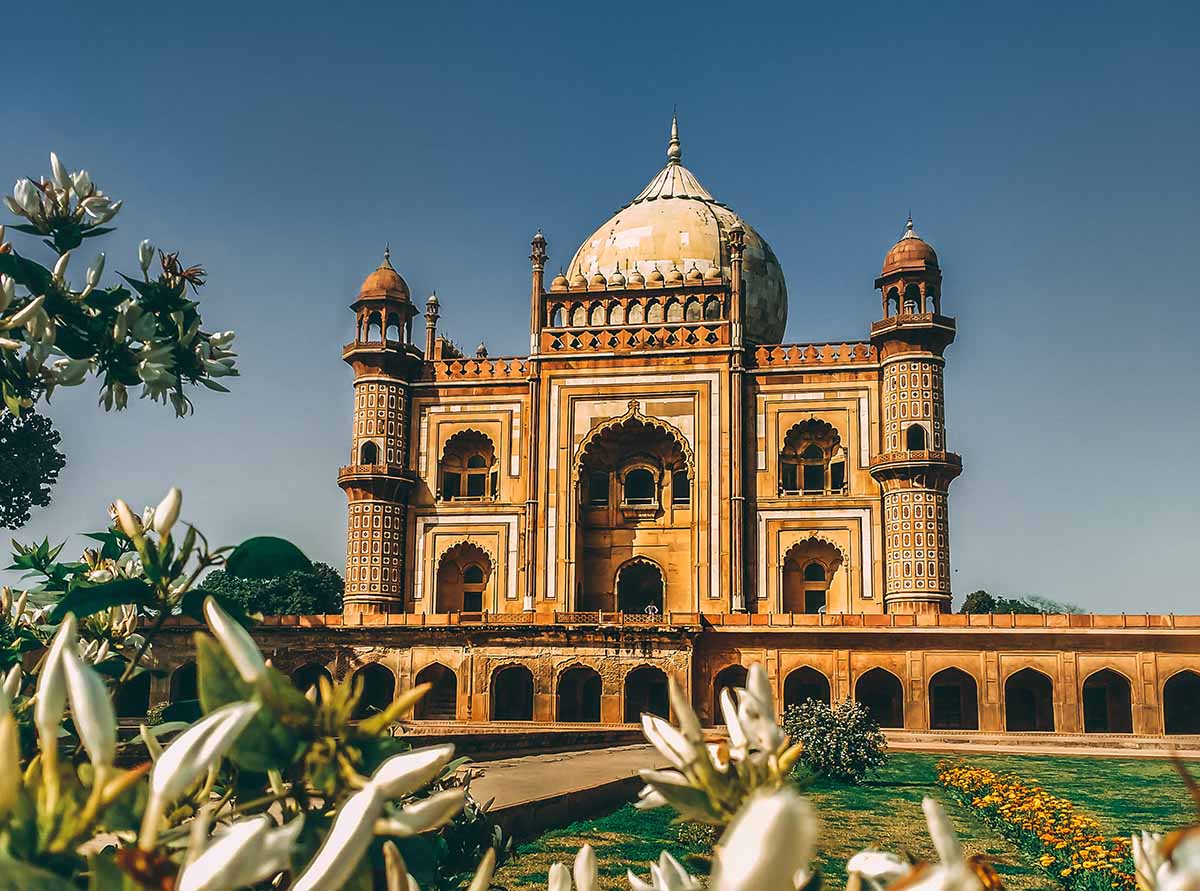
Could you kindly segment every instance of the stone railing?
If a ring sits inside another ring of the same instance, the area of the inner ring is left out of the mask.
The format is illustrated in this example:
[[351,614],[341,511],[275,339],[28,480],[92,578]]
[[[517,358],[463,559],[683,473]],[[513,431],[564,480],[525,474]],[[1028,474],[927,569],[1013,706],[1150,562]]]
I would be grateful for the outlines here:
[[902,451],[884,452],[877,455],[871,461],[872,467],[890,464],[913,463],[927,463],[948,464],[962,468],[962,457],[956,453],[944,451],[924,450],[913,450],[911,451]]
[[[676,626],[722,630],[782,628],[938,628],[942,629],[1173,630],[1200,631],[1200,615],[1152,614],[977,614],[923,613],[909,614],[833,613],[829,614],[668,612],[661,615],[596,611],[554,612],[474,613],[425,613],[290,615],[264,617],[261,627],[300,627],[408,626],[413,627],[545,625],[596,625]],[[185,615],[171,616],[165,624],[170,627],[197,627],[200,623]]]
[[802,344],[763,346],[756,348],[753,355],[753,367],[763,369],[858,364],[870,364],[878,361],[878,351],[872,344],[863,342],[852,343]]
[[526,380],[528,372],[528,362],[522,358],[454,358],[426,363],[424,379],[439,381],[484,380]]
[[726,346],[730,343],[728,324],[720,321],[694,321],[628,326],[591,326],[576,328],[543,329],[541,337],[540,351],[547,354],[565,352],[625,352],[664,349],[682,349]]
[[935,326],[951,329],[955,328],[955,319],[935,313],[899,313],[875,322],[871,326],[872,334],[881,331],[899,327],[920,327]]

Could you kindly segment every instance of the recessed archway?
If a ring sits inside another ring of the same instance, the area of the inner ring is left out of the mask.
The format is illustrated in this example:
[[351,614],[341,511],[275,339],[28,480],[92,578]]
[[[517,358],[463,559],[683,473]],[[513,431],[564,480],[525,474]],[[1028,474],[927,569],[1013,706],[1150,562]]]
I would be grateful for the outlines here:
[[527,667],[520,665],[510,665],[498,668],[493,675],[491,689],[491,716],[493,720],[530,721],[533,717],[533,674]]
[[557,720],[561,722],[600,722],[602,683],[599,673],[587,666],[573,666],[562,673],[558,680],[557,691]]
[[616,581],[617,607],[620,612],[635,613],[662,612],[664,603],[664,580],[661,568],[655,563],[645,558],[635,558],[618,569]]
[[310,663],[302,666],[292,673],[291,679],[294,685],[302,692],[307,693],[311,688],[316,688],[315,696],[320,697],[320,680],[323,678],[332,684],[332,677],[330,673],[322,664]]
[[1165,683],[1163,689],[1163,704],[1164,726],[1166,734],[1200,734],[1200,673],[1185,669],[1170,677]]
[[860,676],[855,686],[855,700],[866,706],[872,717],[881,728],[902,728],[904,724],[903,689],[899,677],[882,668],[872,668]]
[[450,668],[436,662],[422,668],[413,679],[417,685],[428,683],[433,686],[415,708],[414,718],[424,720],[452,720],[456,719],[457,695],[457,677]]
[[175,703],[198,700],[197,668],[195,663],[188,662],[178,667],[171,675],[169,687],[170,691],[170,702]]
[[979,726],[978,691],[976,679],[963,670],[951,667],[938,672],[929,681],[929,713],[931,729],[977,730]]
[[1011,675],[1006,681],[1004,687],[1005,709],[1005,728],[1010,732],[1053,732],[1055,728],[1053,701],[1053,683],[1048,676],[1032,668],[1025,668]]
[[352,718],[363,719],[384,711],[393,701],[395,694],[395,676],[391,670],[379,663],[368,663],[354,673],[354,684],[362,690],[352,714]]
[[813,668],[805,666],[794,670],[787,675],[784,684],[783,698],[784,706],[800,705],[809,699],[831,704],[831,690],[829,680],[825,675]]
[[483,548],[471,541],[460,541],[445,551],[439,560],[436,576],[435,609],[437,613],[482,612],[490,606],[488,591],[494,571],[491,555]]
[[627,673],[624,684],[624,723],[639,723],[643,713],[653,714],[663,718],[669,718],[669,701],[667,676],[663,671],[652,666],[640,666]]
[[731,665],[721,670],[713,680],[713,725],[725,725],[724,716],[720,705],[721,695],[724,690],[736,688],[745,688],[747,680],[747,669],[740,665]]
[[115,713],[118,718],[144,718],[148,711],[150,703],[151,685],[152,676],[150,672],[144,670],[119,686],[114,696],[113,701]]
[[1085,679],[1082,689],[1084,733],[1132,733],[1132,688],[1128,678],[1112,669],[1104,668],[1093,673]]

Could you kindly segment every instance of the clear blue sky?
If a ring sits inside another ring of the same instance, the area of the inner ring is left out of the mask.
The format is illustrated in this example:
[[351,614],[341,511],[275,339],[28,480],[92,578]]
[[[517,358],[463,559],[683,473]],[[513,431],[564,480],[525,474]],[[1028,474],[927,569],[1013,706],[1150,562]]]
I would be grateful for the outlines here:
[[528,238],[538,225],[548,234],[552,269],[660,167],[671,107],[678,104],[686,161],[708,187],[771,241],[789,280],[789,341],[863,339],[880,306],[871,283],[908,210],[943,258],[945,310],[959,318],[947,374],[949,442],[967,465],[951,492],[955,592],[1036,593],[1106,611],[1198,611],[1195,557],[1200,529],[1197,248],[1200,237],[1200,15],[1196,4],[669,4],[476,4],[13,4],[6,6],[0,172],[9,179],[43,173],[50,148],[127,203],[108,245],[109,268],[135,269],[135,243],[145,236],[210,270],[203,311],[212,328],[236,328],[242,373],[231,396],[198,395],[196,416],[180,422],[159,406],[139,402],[124,417],[100,413],[92,386],[56,397],[49,412],[62,432],[69,461],[54,498],[17,537],[63,536],[102,525],[110,498],[153,504],[171,482],[185,489],[185,516],[222,543],[265,532],[291,537],[316,559],[343,564],[345,509],[334,475],[350,449],[351,377],[338,352],[354,328],[347,304],[387,243],[419,300],[436,287],[447,332],[468,349],[484,338],[494,356],[527,349]]

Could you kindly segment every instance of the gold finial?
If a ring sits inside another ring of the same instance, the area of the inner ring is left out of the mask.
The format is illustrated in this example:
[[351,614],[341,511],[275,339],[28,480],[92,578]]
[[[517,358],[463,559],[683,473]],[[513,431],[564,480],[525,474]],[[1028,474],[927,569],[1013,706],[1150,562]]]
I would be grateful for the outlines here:
[[669,163],[679,163],[681,160],[681,146],[678,133],[677,114],[673,109],[670,139],[668,144],[667,155]]

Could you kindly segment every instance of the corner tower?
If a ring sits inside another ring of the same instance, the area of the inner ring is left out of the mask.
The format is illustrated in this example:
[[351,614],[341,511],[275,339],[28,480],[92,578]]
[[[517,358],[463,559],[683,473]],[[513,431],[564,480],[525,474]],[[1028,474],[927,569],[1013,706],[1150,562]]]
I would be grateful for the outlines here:
[[887,254],[875,284],[882,296],[883,318],[871,326],[871,341],[878,348],[881,368],[882,448],[871,463],[870,471],[883,490],[885,601],[888,612],[945,612],[950,608],[951,594],[948,528],[948,487],[963,469],[960,456],[947,451],[943,391],[944,352],[956,334],[954,319],[941,315],[941,272],[935,250],[915,233],[911,217],[902,238]]
[[344,605],[345,614],[400,612],[404,610],[403,579],[408,497],[414,481],[408,465],[407,421],[409,410],[409,386],[420,372],[423,355],[412,343],[412,320],[417,314],[406,282],[392,266],[388,249],[381,264],[365,279],[351,307],[356,315],[355,340],[343,348],[343,359],[354,369],[355,409],[350,463],[339,470],[338,481],[348,498],[347,560]]

